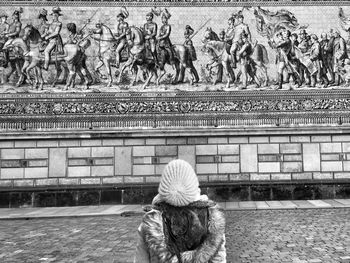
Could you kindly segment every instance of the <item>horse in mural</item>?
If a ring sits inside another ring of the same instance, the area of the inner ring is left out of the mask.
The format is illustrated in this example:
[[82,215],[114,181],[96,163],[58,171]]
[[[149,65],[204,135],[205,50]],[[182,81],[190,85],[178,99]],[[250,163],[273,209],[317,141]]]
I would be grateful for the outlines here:
[[[23,38],[18,38],[13,41],[9,47],[3,47],[8,49],[14,47],[21,49],[23,52],[23,56],[25,61],[21,71],[28,79],[31,82],[29,77],[31,69],[35,69],[35,82],[30,83],[35,86],[39,85],[39,89],[43,89],[44,81],[42,75],[42,69],[44,61],[44,57],[41,51],[42,40],[39,32],[33,25],[26,25],[23,30]],[[62,66],[65,71],[64,79],[66,80],[65,90],[75,87],[75,77],[77,73],[84,81],[87,88],[91,81],[89,77],[88,70],[85,63],[86,57],[80,46],[75,44],[67,44],[63,46],[64,54],[57,55],[53,55],[50,61],[50,65],[54,65],[56,69],[56,74],[52,86],[55,86],[58,81],[59,77],[62,72]],[[19,84],[23,83],[24,79],[22,79]]]
[[[202,51],[209,55],[213,61],[216,61],[216,63],[210,63],[212,67],[221,64],[225,73],[227,81],[226,88],[229,88],[231,82],[235,82],[236,78],[232,67],[231,66],[231,56],[228,50],[226,42],[220,41],[218,36],[211,28],[207,28],[204,34],[204,39],[202,40],[203,46]],[[265,65],[268,61],[267,51],[265,47],[261,44],[256,43],[253,48],[253,53],[251,56],[254,62],[254,66],[256,67],[255,73],[250,72],[249,74],[252,80],[254,80],[258,86],[268,86],[268,80],[267,69]],[[240,74],[238,71],[237,80]]]

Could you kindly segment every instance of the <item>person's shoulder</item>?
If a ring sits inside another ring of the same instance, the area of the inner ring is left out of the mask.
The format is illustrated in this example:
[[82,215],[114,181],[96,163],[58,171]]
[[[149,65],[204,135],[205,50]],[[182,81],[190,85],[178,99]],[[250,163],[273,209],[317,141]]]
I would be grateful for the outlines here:
[[222,207],[219,204],[215,203],[214,205],[209,207],[209,215],[208,226],[208,230],[213,233],[221,234],[225,232],[225,225],[226,223],[224,211]]
[[147,222],[158,221],[162,219],[162,215],[160,211],[156,209],[151,209],[150,211],[146,212],[143,216],[142,220],[143,222]]

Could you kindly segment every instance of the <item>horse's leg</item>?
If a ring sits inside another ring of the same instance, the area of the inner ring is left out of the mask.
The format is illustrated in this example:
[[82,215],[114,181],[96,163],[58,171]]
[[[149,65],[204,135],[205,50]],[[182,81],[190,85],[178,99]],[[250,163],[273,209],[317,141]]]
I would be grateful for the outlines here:
[[175,69],[176,71],[175,76],[172,82],[172,84],[177,84],[178,82],[179,77],[180,73],[180,64],[179,62],[175,62]]
[[43,90],[44,86],[44,79],[42,73],[42,69],[39,65],[37,68],[36,66],[36,74],[37,84],[39,84],[39,90]]
[[112,78],[112,72],[110,62],[108,58],[104,58],[103,63],[105,65],[108,76],[108,81],[107,86],[108,88],[112,86],[113,79]]
[[182,64],[181,62],[180,67],[179,75],[178,79],[178,83],[183,83],[184,81],[185,76],[186,66],[183,62]]
[[156,85],[158,86],[162,77],[166,74],[166,71],[164,67],[162,68],[160,68],[160,73],[157,79],[156,80]]
[[136,85],[137,81],[138,71],[138,66],[136,65],[134,65],[132,70],[133,72],[134,78],[131,84],[131,86],[132,86]]
[[155,68],[151,68],[153,69],[149,69],[147,73],[148,73],[148,77],[143,86],[142,87],[143,89],[147,89],[146,88],[149,84],[153,76],[153,75],[157,76],[157,73]]
[[[32,62],[30,64],[25,70],[26,73],[25,73],[28,77],[29,80],[30,78],[30,71],[34,68],[35,70],[36,66],[39,70],[40,67],[37,67],[37,63],[36,63],[37,61],[36,60],[32,60]],[[38,83],[38,78],[36,78],[36,81],[32,82],[31,83],[32,87],[35,88],[36,88],[36,86]]]
[[14,63],[14,61],[9,61],[10,71],[6,74],[4,74],[4,80],[5,84],[7,81],[8,83],[11,76],[16,69],[16,67]]
[[126,61],[128,62],[124,63],[124,65],[122,66],[120,71],[119,74],[117,81],[118,84],[122,83],[121,82],[122,75],[126,67],[130,66],[131,65],[130,61]]
[[75,66],[72,64],[67,64],[68,70],[69,70],[69,74],[67,80],[64,90],[68,90],[68,89],[73,86],[72,85],[74,86],[75,69]]
[[224,69],[227,81],[226,88],[230,88],[230,79],[229,68],[228,70],[229,64],[231,62],[224,62],[223,65],[223,69]]
[[18,87],[24,83],[26,78],[29,80],[30,83],[30,79],[29,76],[26,76],[25,71],[26,69],[29,65],[29,61],[27,60],[26,59],[21,69],[21,72],[20,77],[17,83],[16,84],[17,88]]
[[83,67],[78,67],[77,69],[77,73],[83,77],[83,84],[85,87],[85,89],[89,89],[90,80],[88,74],[89,76],[89,74],[85,68]]
[[56,73],[55,78],[51,86],[53,88],[55,87],[58,81],[58,79],[62,71],[62,69],[60,63],[56,63],[55,66],[56,64]]

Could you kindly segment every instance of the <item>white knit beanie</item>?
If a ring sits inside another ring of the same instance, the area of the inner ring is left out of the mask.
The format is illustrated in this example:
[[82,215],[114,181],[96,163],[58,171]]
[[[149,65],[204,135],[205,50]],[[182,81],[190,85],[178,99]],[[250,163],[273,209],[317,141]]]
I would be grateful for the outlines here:
[[198,179],[191,165],[187,162],[183,160],[177,159],[179,160],[174,160],[168,163],[164,169],[158,190],[159,194],[156,198],[171,205],[176,206],[185,206],[200,199],[200,192]]

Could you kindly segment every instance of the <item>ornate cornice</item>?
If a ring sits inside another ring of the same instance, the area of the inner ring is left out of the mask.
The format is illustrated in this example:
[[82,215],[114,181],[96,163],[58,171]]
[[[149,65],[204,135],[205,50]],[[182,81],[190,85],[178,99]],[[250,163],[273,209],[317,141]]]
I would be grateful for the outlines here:
[[343,127],[350,123],[350,91],[345,90],[309,90],[287,91],[251,91],[229,92],[167,92],[133,93],[125,92],[121,93],[49,94],[0,94],[0,130],[4,131],[67,130],[86,130],[97,129],[101,130],[122,129],[147,129],[203,127],[242,128],[253,129],[259,127],[281,127],[343,125]]

